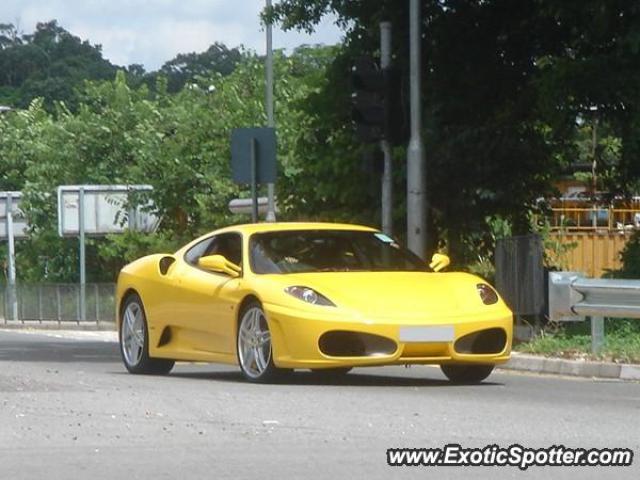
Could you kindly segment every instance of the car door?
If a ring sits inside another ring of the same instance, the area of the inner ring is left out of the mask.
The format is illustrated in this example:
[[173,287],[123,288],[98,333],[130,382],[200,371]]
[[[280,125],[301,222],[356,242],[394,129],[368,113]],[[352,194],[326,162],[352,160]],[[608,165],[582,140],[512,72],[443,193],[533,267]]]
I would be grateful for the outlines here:
[[203,256],[219,254],[236,264],[242,265],[242,238],[240,233],[225,233],[209,237],[195,245],[185,253],[184,259],[175,275],[175,284],[180,293],[176,297],[176,324],[182,345],[189,350],[226,354],[234,354],[235,336],[235,307],[238,301],[241,278],[234,278],[226,274],[207,271],[198,266],[198,259]]

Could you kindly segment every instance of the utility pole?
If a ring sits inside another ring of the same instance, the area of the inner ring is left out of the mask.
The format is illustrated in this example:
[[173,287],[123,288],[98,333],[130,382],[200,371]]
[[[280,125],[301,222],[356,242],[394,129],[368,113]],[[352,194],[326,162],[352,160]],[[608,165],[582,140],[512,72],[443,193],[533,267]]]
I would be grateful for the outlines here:
[[[266,52],[265,75],[266,90],[265,101],[267,117],[267,127],[275,127],[274,115],[273,64],[272,26],[270,21],[266,23]],[[268,195],[268,205],[266,217],[267,222],[276,222],[275,207],[275,183],[267,183]],[[266,8],[270,9],[272,5],[272,0],[266,0]]]
[[[387,137],[381,140],[380,145],[384,158],[384,166],[381,189],[382,195],[381,204],[382,216],[382,229],[384,233],[391,236],[393,233],[393,193],[392,170],[391,143]],[[391,52],[392,48],[391,41],[391,35],[392,27],[390,22],[380,22],[380,43],[381,53],[380,66],[383,71],[391,67]]]
[[422,127],[421,120],[421,93],[420,89],[421,81],[421,23],[420,0],[410,0],[410,94],[411,134],[407,156],[407,228],[408,248],[420,257],[424,259],[426,255],[427,233],[426,177],[426,164],[421,131]]

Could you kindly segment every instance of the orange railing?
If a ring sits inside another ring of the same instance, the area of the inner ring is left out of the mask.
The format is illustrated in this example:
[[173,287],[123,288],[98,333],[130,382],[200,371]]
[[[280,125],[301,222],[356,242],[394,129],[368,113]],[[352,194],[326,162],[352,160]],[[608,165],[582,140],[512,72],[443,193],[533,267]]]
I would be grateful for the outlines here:
[[583,231],[619,231],[640,229],[640,208],[635,209],[594,207],[588,208],[569,208],[551,208],[551,213],[550,222],[552,230]]

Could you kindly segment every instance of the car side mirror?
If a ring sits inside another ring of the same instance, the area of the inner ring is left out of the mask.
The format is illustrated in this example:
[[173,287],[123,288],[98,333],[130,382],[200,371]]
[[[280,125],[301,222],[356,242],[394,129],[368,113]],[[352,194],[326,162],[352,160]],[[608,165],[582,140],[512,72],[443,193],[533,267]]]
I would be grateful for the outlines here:
[[431,262],[428,266],[436,272],[439,272],[450,264],[450,259],[447,255],[436,253],[432,257]]
[[241,271],[241,267],[232,262],[231,262],[221,255],[211,255],[200,257],[197,263],[199,267],[208,271],[219,273],[223,273],[235,278],[239,276]]

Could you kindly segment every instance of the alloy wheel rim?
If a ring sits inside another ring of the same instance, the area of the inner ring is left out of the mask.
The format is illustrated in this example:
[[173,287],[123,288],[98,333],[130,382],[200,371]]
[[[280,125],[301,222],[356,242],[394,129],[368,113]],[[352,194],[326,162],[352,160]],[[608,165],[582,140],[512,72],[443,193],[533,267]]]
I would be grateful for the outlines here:
[[128,365],[133,366],[137,365],[140,361],[142,356],[144,345],[144,322],[142,310],[138,303],[132,302],[127,307],[124,312],[122,330],[122,338],[123,354]]
[[243,370],[246,374],[252,378],[259,378],[267,369],[271,360],[271,340],[267,322],[262,310],[256,306],[246,311],[242,318],[238,335],[238,354],[240,363]]

